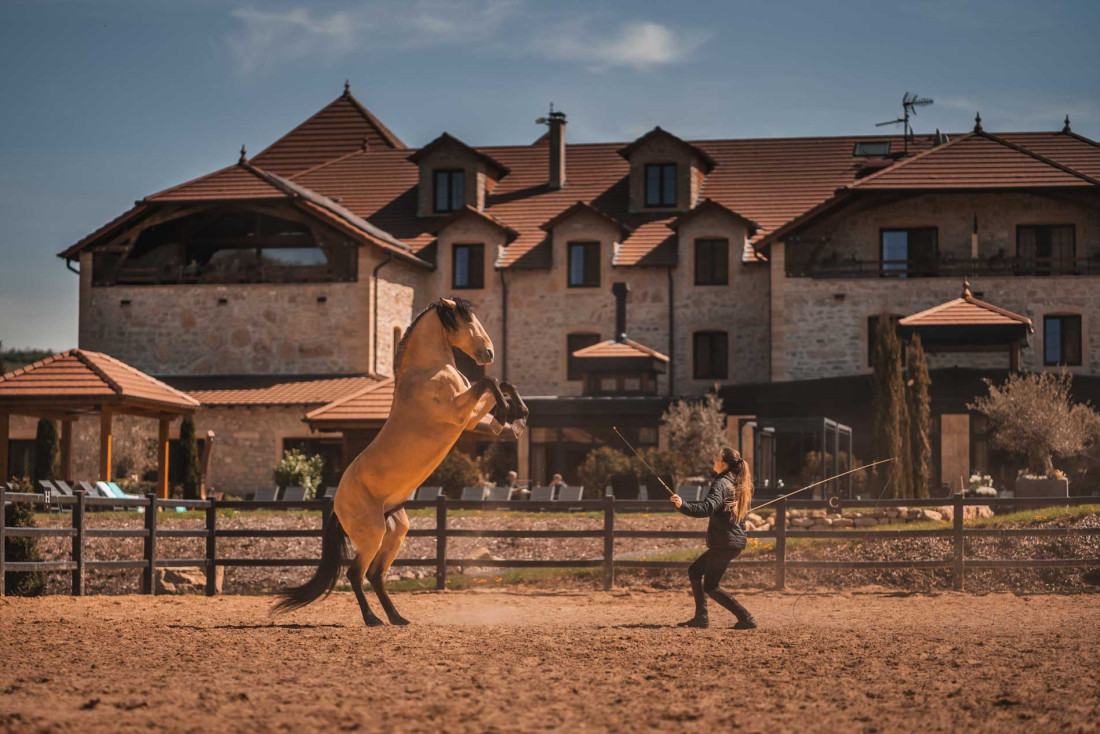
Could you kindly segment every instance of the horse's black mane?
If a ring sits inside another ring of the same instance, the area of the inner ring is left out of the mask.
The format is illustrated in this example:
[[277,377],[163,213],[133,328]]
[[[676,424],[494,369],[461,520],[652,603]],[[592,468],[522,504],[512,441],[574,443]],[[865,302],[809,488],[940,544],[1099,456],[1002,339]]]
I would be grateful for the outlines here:
[[427,314],[432,311],[436,312],[446,331],[456,331],[459,325],[458,319],[468,322],[473,314],[473,305],[469,300],[461,298],[450,299],[455,303],[453,307],[442,298],[431,303],[420,312],[405,331],[395,349],[393,361],[393,370],[395,381],[398,371],[398,367],[409,337],[419,321]]

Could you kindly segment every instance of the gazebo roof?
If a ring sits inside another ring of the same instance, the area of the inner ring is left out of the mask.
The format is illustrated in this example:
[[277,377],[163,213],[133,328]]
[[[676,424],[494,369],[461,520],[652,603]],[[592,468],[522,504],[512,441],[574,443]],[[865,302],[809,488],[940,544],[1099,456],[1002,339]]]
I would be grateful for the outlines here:
[[307,413],[304,420],[313,428],[373,427],[379,426],[388,418],[394,395],[394,380],[390,378],[370,385]]
[[962,296],[958,298],[901,319],[898,324],[905,327],[952,326],[986,326],[991,325],[1014,326],[1024,325],[1029,333],[1033,332],[1032,320],[975,298],[970,291],[969,281],[965,281]]
[[71,349],[13,371],[0,377],[0,412],[22,413],[33,415],[45,413],[86,413],[101,410],[103,405],[110,405],[120,412],[140,414],[190,414],[201,404],[190,396],[106,354],[80,349]]

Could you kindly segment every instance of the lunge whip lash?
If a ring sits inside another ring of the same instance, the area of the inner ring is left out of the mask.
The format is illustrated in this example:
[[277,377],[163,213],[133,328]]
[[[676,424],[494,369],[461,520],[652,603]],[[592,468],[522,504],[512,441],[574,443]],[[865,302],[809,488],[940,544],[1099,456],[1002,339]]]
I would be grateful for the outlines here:
[[805,486],[792,492],[780,496],[756,506],[748,511],[754,511],[783,499],[807,490],[853,473],[895,460],[896,458],[892,457],[858,467]]
[[633,446],[622,435],[615,426],[611,426],[613,430],[619,437],[632,451],[643,464],[655,477],[671,496],[675,495],[675,492],[671,489]]

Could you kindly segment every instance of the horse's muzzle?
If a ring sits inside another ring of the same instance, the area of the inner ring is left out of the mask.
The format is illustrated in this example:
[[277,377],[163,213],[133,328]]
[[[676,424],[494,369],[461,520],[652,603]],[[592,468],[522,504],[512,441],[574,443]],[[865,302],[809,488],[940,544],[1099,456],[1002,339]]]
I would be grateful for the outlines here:
[[478,349],[475,355],[475,359],[478,365],[483,366],[492,363],[494,359],[494,353],[492,349]]

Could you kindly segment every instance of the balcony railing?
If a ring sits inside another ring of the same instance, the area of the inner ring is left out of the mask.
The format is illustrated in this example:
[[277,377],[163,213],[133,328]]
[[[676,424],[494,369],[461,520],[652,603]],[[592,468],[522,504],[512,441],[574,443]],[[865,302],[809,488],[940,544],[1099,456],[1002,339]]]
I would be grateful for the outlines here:
[[825,259],[814,262],[787,262],[786,277],[828,279],[961,277],[970,276],[1077,276],[1100,275],[1100,254],[1085,258],[1041,258],[997,257],[973,259],[942,258],[933,260],[885,260]]

